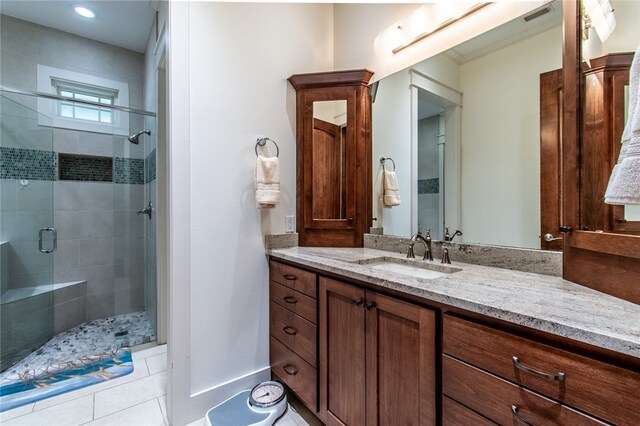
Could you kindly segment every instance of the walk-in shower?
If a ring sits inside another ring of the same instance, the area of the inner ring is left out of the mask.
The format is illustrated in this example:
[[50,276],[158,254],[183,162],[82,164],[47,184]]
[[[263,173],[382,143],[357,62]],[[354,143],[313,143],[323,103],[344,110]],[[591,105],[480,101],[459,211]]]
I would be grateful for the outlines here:
[[[155,113],[125,108],[99,106],[100,111],[109,111],[114,120],[128,124],[127,134],[103,133],[55,127],[50,116],[42,113],[42,102],[65,103],[69,100],[52,96],[42,97],[34,93],[3,89],[0,98],[0,328],[0,382],[28,371],[36,373],[58,364],[125,346],[131,346],[155,340],[157,331],[155,215],[136,215],[137,211],[156,202],[155,130],[134,131],[156,128]],[[93,105],[73,99],[76,109],[84,105],[88,111]],[[55,104],[46,111],[57,110]],[[144,133],[150,137],[139,138]]]

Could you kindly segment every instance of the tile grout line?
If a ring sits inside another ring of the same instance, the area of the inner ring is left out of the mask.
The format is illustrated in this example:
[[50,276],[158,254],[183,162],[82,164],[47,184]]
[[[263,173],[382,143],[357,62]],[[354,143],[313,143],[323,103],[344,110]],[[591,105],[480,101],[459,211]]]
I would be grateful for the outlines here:
[[160,402],[160,398],[162,397],[157,397],[159,398],[156,398],[160,412],[163,418],[163,422],[165,426],[168,426],[167,421],[165,419],[164,411],[162,410],[162,406]]
[[92,407],[93,408],[92,415],[92,421],[95,420],[95,391],[92,395],[93,404]]
[[[152,398],[138,403],[138,404],[133,405],[122,409],[97,418],[94,418],[92,421],[103,419],[106,417],[119,413],[123,411],[131,409],[140,405],[148,403],[153,400],[156,399],[156,400],[160,397],[155,397],[157,398]],[[160,408],[160,412],[162,413],[162,411]]]

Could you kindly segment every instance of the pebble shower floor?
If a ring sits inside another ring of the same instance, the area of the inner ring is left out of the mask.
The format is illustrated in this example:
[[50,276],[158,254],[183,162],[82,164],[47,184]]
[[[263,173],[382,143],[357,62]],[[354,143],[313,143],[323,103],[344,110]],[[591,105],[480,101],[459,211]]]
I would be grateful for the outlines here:
[[0,374],[0,412],[56,395],[128,374],[134,370],[129,347],[155,340],[155,335],[145,311],[89,321],[55,336],[41,347],[5,371]]

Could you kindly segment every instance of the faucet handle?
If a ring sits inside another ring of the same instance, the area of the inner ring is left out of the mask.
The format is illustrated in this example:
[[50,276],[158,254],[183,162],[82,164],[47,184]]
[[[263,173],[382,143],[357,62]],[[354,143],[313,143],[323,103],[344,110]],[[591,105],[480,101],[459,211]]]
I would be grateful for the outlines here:
[[448,248],[444,248],[443,251],[443,256],[441,262],[441,263],[446,264],[451,264]]
[[414,250],[414,246],[415,242],[414,241],[410,241],[407,253],[407,258],[415,258]]
[[426,233],[425,238],[430,239],[431,239],[431,230],[430,228],[426,230]]

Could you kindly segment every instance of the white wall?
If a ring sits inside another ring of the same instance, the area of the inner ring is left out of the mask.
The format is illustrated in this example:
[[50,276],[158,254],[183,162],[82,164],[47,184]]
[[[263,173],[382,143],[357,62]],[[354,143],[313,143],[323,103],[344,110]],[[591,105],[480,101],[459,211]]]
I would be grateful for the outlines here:
[[[190,116],[172,116],[172,152],[179,148],[181,142],[174,130],[188,128],[184,146],[189,148],[189,159],[179,158],[182,169],[172,169],[172,186],[177,173],[190,173],[190,266],[190,281],[176,282],[176,274],[172,271],[172,315],[190,315],[184,332],[191,334],[187,337],[177,335],[175,324],[185,324],[184,317],[171,323],[174,334],[169,340],[177,345],[186,340],[189,347],[172,347],[172,381],[178,382],[172,395],[173,423],[180,424],[203,416],[205,410],[248,384],[241,381],[242,376],[265,378],[268,374],[268,267],[264,252],[263,235],[284,232],[284,215],[295,214],[295,93],[286,80],[293,73],[333,70],[332,6],[312,4],[246,4],[192,2],[185,5],[170,5],[170,44],[171,66],[179,67],[178,59],[185,59],[184,49],[188,50],[188,77],[170,70],[170,97],[173,109],[190,110]],[[275,210],[256,210],[254,196],[255,141],[259,134],[275,139],[280,147],[281,182],[281,202]],[[188,84],[188,98],[180,89]],[[183,402],[190,406],[190,411],[179,406]],[[186,297],[191,305],[184,311]],[[184,389],[192,395],[185,400]],[[185,387],[181,373],[189,383]],[[180,245],[189,241],[181,238]]]
[[460,79],[463,94],[462,127],[462,228],[464,241],[513,246],[539,248],[540,209],[539,204],[539,73],[561,68],[562,38],[562,28],[559,26],[462,65]]
[[[392,43],[384,46],[380,43],[375,43],[376,37],[387,28],[405,19],[421,5],[414,4],[336,4],[334,7],[335,69],[368,68],[375,72],[371,82],[376,81],[414,64],[443,52],[461,43],[539,7],[551,0],[541,0],[539,1],[503,1],[490,5],[432,36],[427,40],[417,44],[394,55],[390,52],[396,45]],[[430,5],[439,11],[448,7],[447,2]]]

